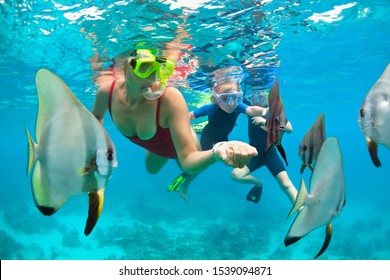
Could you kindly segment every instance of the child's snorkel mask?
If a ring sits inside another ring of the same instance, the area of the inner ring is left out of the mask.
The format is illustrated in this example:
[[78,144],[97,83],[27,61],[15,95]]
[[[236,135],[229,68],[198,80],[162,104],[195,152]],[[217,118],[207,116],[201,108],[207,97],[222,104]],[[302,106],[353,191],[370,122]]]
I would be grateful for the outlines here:
[[157,55],[158,51],[156,50],[141,49],[137,49],[135,54],[135,58],[130,58],[129,62],[133,69],[134,74],[138,77],[144,79],[148,78],[151,74],[155,72],[157,73],[157,77],[160,81],[159,87],[157,91],[152,91],[150,88],[146,91],[143,94],[146,99],[153,100],[159,98],[164,92],[169,78],[172,74],[174,70],[175,66],[173,60],[169,59],[164,56]]
[[248,100],[250,101],[251,105],[262,106],[260,107],[266,108],[269,106],[268,101],[269,92],[265,91],[260,91],[262,92],[255,92],[248,96],[247,97]]

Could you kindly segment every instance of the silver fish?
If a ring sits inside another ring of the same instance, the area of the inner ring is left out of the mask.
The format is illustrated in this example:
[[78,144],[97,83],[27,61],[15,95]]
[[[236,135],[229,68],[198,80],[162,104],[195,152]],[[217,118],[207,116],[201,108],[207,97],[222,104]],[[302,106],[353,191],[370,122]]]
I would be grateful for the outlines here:
[[377,167],[381,166],[377,151],[379,143],[390,149],[390,64],[388,64],[385,70],[378,80],[370,90],[365,98],[363,103],[360,108],[359,112],[358,121],[359,126],[366,139],[369,153],[373,163]]
[[283,130],[287,124],[287,119],[285,114],[284,107],[280,94],[279,89],[279,82],[277,77],[276,80],[270,91],[268,98],[269,110],[269,116],[267,117],[266,126],[267,135],[265,151],[263,152],[266,153],[274,145],[276,146],[279,152],[285,161],[286,165],[288,165],[286,154],[281,142],[283,134]]
[[302,174],[306,166],[313,172],[313,166],[316,161],[322,145],[325,139],[325,125],[324,114],[325,113],[321,112],[312,126],[307,132],[301,142],[298,150],[298,154],[302,161],[302,165],[300,171],[301,175]]
[[42,69],[37,72],[36,79],[36,84],[38,99],[38,112],[35,135],[38,143],[34,142],[27,128],[26,132],[28,140],[28,161],[27,176],[32,170],[32,189],[35,203],[38,209],[45,215],[52,215],[71,197],[87,193],[89,197],[89,207],[88,216],[84,233],[88,236],[96,224],[102,210],[104,198],[104,192],[113,171],[117,166],[116,151],[113,143],[105,130],[92,113],[87,110],[74,95],[69,88],[59,77],[48,70]]
[[310,195],[307,190],[302,177],[300,188],[294,205],[288,216],[289,218],[295,211],[300,210],[292,224],[284,240],[285,247],[296,242],[315,229],[326,224],[326,235],[324,243],[321,249],[315,257],[319,257],[327,248],[330,242],[332,234],[332,220],[339,215],[345,204],[345,199],[346,191],[342,158],[340,147],[337,138],[333,137],[329,137],[323,144],[313,171],[310,181]]

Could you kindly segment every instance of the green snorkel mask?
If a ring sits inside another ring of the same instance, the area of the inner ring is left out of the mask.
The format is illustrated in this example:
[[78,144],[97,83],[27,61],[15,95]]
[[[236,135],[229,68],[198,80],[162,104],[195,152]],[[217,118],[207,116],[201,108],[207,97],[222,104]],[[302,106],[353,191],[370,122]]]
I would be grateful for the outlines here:
[[164,56],[157,56],[158,50],[138,49],[135,52],[135,58],[130,58],[129,64],[132,66],[134,74],[138,77],[144,79],[148,78],[151,74],[155,72],[157,73],[157,77],[160,81],[159,89],[155,92],[149,91],[144,92],[144,97],[151,100],[159,98],[163,93],[169,78],[173,73],[175,66],[173,60],[169,59]]

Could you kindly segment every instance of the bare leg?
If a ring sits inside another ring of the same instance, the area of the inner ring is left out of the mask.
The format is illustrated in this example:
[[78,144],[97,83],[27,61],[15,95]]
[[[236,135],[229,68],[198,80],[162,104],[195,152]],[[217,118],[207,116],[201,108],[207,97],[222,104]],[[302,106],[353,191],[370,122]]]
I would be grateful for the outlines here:
[[[280,188],[285,194],[293,205],[297,195],[297,191],[290,179],[286,171],[281,171],[283,172],[278,173],[275,178],[279,184]],[[232,170],[231,176],[233,180],[239,183],[248,184],[254,184],[259,187],[262,183],[262,180],[250,174],[250,169],[246,166],[243,168],[236,168]]]
[[187,177],[180,187],[179,189],[179,193],[180,197],[184,199],[184,200],[188,202],[189,200],[188,192],[188,188],[191,182],[196,178],[198,174],[193,174],[191,175],[187,175]]
[[242,167],[244,168],[234,168],[232,172],[231,173],[231,178],[236,182],[246,184],[253,184],[256,186],[261,186],[263,182],[262,179],[256,177],[252,175],[251,174],[249,168],[246,166]]
[[[189,200],[188,190],[190,183],[199,175],[197,174],[191,174],[193,175],[188,174],[185,176],[187,176],[185,180],[180,186],[179,190],[178,191],[181,198],[188,202]],[[196,146],[198,150],[201,150],[200,142],[195,131],[191,128],[192,135]],[[180,163],[177,160],[178,164]]]
[[297,194],[297,191],[290,179],[286,171],[281,171],[283,172],[278,173],[276,177],[276,179],[281,189],[289,199],[292,204],[294,205]]
[[148,151],[146,151],[145,162],[146,169],[149,174],[157,174],[166,163],[168,160],[168,158],[162,157]]

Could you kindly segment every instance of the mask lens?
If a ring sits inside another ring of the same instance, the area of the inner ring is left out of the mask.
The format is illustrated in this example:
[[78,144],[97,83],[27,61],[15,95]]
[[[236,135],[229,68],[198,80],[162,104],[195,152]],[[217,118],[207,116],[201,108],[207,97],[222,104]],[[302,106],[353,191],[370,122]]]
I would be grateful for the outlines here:
[[158,71],[157,74],[158,78],[162,80],[167,80],[173,73],[175,67],[174,63],[171,59],[167,59],[164,57],[157,57],[151,51],[142,49],[143,50],[137,50],[137,58],[130,60],[130,64],[133,68],[134,74],[139,77],[144,79],[150,76],[153,72]]
[[151,62],[148,61],[144,62],[140,62],[140,67],[139,65],[138,71],[139,73],[144,74],[151,72],[152,72],[159,66],[155,64],[157,63],[155,62]]
[[251,95],[250,96],[249,100],[253,106],[254,105],[264,107],[268,107],[268,94],[265,93],[265,92],[261,92],[259,93],[255,93]]
[[225,106],[229,103],[230,99],[231,100],[235,103],[241,103],[243,99],[243,96],[242,92],[231,92],[227,93],[224,93],[217,95],[218,101],[220,105]]
[[225,105],[226,104],[227,104],[229,100],[229,96],[224,94],[220,95],[219,96],[219,102]]

